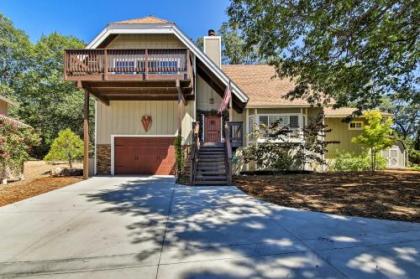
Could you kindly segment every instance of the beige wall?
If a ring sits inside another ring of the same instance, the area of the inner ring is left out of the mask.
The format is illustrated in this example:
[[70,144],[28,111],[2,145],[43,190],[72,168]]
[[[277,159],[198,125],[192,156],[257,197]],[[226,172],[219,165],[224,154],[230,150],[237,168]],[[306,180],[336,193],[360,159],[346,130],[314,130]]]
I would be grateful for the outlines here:
[[204,51],[215,64],[220,67],[221,65],[221,37],[219,36],[205,36],[204,39],[203,43]]
[[0,100],[0,114],[2,114],[7,115],[8,109],[8,103],[4,102],[5,101]]
[[[177,101],[111,101],[109,107],[98,101],[97,104],[97,144],[111,144],[111,135],[175,135],[177,132],[177,108]],[[191,134],[193,114],[193,102],[189,102],[184,111],[183,120],[183,125],[182,134],[184,138],[184,143],[187,141]],[[152,124],[150,130],[146,133],[141,122],[141,117],[146,114],[152,116]]]
[[152,49],[181,49],[186,48],[184,44],[180,41],[172,34],[123,34],[118,36],[106,47],[115,49],[118,48],[138,48],[143,49],[147,48]]
[[342,121],[342,118],[326,118],[325,123],[328,127],[326,128],[332,129],[331,132],[326,134],[326,141],[339,141],[339,144],[332,144],[327,147],[328,151],[327,158],[334,158],[338,152],[349,152],[357,154],[357,153],[361,152],[362,148],[361,145],[352,143],[352,138],[361,134],[361,130],[349,130],[348,123]]
[[[214,90],[208,85],[206,81],[205,81],[199,76],[197,76],[197,110],[210,111],[219,109],[222,99],[215,90]],[[212,105],[210,102],[210,98],[213,98],[214,102]]]

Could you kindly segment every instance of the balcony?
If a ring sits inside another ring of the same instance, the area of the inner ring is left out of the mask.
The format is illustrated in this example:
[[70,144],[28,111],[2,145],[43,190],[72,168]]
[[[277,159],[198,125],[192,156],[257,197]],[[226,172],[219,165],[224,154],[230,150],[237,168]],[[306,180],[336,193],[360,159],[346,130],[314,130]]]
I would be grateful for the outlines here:
[[183,49],[78,49],[78,50],[65,50],[64,68],[65,80],[76,81],[78,88],[83,88],[106,104],[113,100],[179,100],[182,93],[184,99],[194,99],[193,84],[192,61],[189,50]]
[[120,81],[124,80],[129,81],[152,81],[156,80],[161,81],[175,80],[186,81],[190,81],[192,76],[191,59],[188,50],[184,49],[79,49],[75,50],[65,50],[65,79],[72,81]]

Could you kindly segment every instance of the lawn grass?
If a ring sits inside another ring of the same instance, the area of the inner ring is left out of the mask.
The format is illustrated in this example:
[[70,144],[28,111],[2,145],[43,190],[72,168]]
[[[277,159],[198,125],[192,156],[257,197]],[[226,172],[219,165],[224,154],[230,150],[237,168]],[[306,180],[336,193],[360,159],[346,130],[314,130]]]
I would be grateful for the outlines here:
[[288,207],[302,208],[310,210],[352,216],[359,216],[408,221],[420,222],[420,172],[414,171],[387,171],[373,173],[367,172],[347,173],[290,174],[273,176],[240,176],[235,178],[234,182],[240,189],[249,194],[264,200]]

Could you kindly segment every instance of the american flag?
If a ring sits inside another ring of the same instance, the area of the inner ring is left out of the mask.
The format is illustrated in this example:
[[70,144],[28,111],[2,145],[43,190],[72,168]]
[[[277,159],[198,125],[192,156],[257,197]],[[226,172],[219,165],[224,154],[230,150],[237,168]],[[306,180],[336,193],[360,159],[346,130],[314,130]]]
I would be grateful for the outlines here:
[[232,97],[231,92],[231,84],[229,80],[229,83],[225,90],[224,95],[223,101],[221,103],[218,112],[220,114],[228,108],[230,101]]

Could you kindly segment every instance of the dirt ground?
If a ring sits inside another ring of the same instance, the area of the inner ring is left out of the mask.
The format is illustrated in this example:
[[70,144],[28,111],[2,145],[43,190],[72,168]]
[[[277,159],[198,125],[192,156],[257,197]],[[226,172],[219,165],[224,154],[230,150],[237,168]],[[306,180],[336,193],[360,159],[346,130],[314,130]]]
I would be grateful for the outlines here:
[[337,214],[399,220],[416,222],[420,222],[420,171],[386,171],[373,174],[369,172],[363,173],[335,173],[313,174],[293,174],[273,176],[243,176],[234,178],[234,183],[245,192],[261,199],[285,206]]
[[[50,164],[43,161],[29,161],[24,163],[24,175],[25,179],[17,182],[10,183],[6,185],[0,184],[0,206],[12,203],[38,195],[47,192],[81,181],[83,177],[50,177],[50,173],[51,169],[59,167],[67,167],[69,166],[65,163]],[[81,163],[76,163],[74,167],[81,167]]]
[[0,185],[0,206],[12,203],[25,199],[66,186],[83,180],[82,177],[44,177],[29,181],[9,184],[5,185]]

